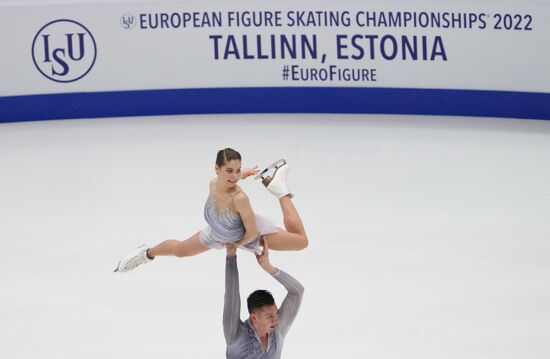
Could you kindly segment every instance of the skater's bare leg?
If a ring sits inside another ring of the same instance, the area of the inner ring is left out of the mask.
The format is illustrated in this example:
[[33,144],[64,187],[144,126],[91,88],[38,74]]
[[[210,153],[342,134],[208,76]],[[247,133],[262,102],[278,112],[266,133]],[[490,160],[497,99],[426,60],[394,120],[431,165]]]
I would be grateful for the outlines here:
[[277,232],[271,234],[265,235],[269,242],[269,248],[273,250],[282,251],[296,251],[304,249],[308,246],[308,242],[307,237],[293,233],[278,228]]
[[279,201],[283,214],[283,220],[285,228],[288,232],[297,234],[302,235],[307,239],[305,230],[301,219],[290,197],[289,196],[285,196],[281,198],[280,197]]
[[141,246],[128,254],[120,260],[115,270],[115,272],[123,273],[132,270],[138,266],[151,261],[156,256],[173,256],[182,257],[193,256],[208,250],[209,249],[201,244],[199,237],[199,232],[184,241],[172,240],[166,240],[148,250],[146,245]]
[[181,241],[172,239],[166,240],[155,246],[147,250],[147,254],[149,258],[153,258],[157,256],[166,256],[187,257],[196,255],[204,252],[210,249],[201,244],[199,238],[199,232],[185,240]]
[[266,235],[270,244],[270,248],[275,250],[284,251],[302,250],[308,246],[308,239],[301,219],[293,203],[289,196],[285,196],[279,199],[279,200],[283,214],[283,220],[286,230],[280,229],[275,233]]

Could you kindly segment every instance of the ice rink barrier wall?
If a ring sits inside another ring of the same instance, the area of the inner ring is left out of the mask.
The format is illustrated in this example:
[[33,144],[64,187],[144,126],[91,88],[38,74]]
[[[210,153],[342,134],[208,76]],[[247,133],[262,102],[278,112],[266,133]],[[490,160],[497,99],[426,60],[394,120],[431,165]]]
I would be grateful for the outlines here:
[[446,2],[433,1],[349,1],[336,3],[332,1],[259,3],[251,1],[228,2],[124,1],[55,1],[44,3],[29,1],[0,1],[0,37],[2,45],[0,60],[0,122],[150,115],[249,113],[353,113],[470,116],[534,119],[550,119],[550,48],[546,45],[550,30],[550,4],[542,1]]

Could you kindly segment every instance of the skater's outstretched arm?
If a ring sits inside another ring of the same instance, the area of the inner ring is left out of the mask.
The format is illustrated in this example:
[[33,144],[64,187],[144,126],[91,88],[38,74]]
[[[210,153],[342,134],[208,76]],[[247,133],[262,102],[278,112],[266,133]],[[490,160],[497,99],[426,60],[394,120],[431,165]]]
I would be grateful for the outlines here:
[[225,276],[225,295],[224,300],[223,323],[224,334],[227,345],[234,343],[239,338],[241,325],[240,314],[240,304],[239,281],[236,252],[237,248],[233,245],[229,244],[226,246],[227,250]]
[[234,196],[233,203],[235,208],[239,214],[245,228],[245,232],[242,239],[234,243],[235,244],[240,246],[245,245],[252,242],[257,238],[259,233],[257,229],[256,218],[247,195],[243,191]]
[[241,174],[240,179],[245,179],[250,176],[255,175],[259,173],[259,168],[257,165],[251,168],[245,168],[241,170]]
[[283,336],[285,336],[298,313],[301,303],[304,291],[304,287],[297,280],[287,273],[271,265],[269,258],[268,240],[264,237],[262,237],[263,251],[261,255],[255,255],[259,264],[264,270],[270,274],[287,289],[287,293],[278,311],[278,325]]

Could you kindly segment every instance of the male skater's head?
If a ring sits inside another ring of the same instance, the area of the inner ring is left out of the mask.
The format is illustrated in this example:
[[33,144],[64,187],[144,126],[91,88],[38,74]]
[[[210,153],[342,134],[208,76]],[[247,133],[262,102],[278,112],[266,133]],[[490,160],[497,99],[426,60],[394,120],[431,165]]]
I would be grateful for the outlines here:
[[248,310],[250,315],[250,322],[256,331],[262,333],[268,333],[272,332],[277,324],[278,318],[278,308],[271,293],[266,290],[257,290],[251,293],[247,299]]

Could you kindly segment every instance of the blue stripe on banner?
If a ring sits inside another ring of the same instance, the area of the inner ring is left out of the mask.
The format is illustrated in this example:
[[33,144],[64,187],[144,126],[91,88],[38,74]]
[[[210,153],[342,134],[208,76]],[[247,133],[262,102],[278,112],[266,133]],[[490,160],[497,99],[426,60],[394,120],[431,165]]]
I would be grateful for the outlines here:
[[422,115],[469,116],[535,119],[550,120],[550,93],[511,92],[497,91],[424,89],[373,88],[305,87],[271,87],[269,88],[232,88],[153,90],[33,95],[0,97],[0,122],[34,121],[41,120],[133,116],[143,116],[189,114],[278,113],[334,113],[357,114],[399,114]]

